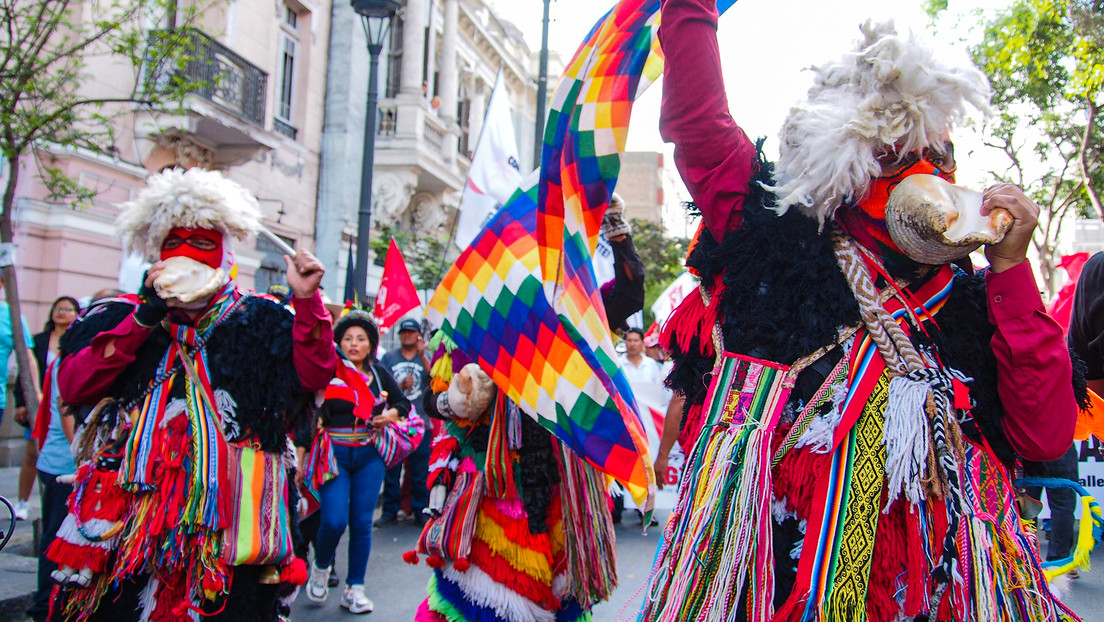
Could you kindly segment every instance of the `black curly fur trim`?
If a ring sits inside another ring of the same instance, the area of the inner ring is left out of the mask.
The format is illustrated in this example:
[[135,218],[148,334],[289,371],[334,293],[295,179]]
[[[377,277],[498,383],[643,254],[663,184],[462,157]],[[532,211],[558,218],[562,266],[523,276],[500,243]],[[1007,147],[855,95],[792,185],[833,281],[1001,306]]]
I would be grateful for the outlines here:
[[[210,378],[214,387],[228,392],[236,402],[236,417],[244,438],[257,439],[265,452],[283,452],[287,432],[310,415],[304,403],[304,396],[293,361],[292,315],[286,308],[271,300],[250,296],[243,301],[240,307],[215,328],[206,346]],[[135,360],[122,371],[107,393],[125,403],[143,395],[172,340],[163,328],[156,327],[137,351]],[[133,306],[125,303],[111,303],[84,318],[66,333],[62,346],[62,356],[70,354],[88,346],[97,334],[115,327],[133,311]],[[184,383],[174,383],[173,397],[182,396]]]
[[548,511],[551,506],[553,489],[560,481],[555,445],[551,434],[528,416],[521,414],[522,428],[522,446],[519,451],[519,468],[520,490],[528,519],[529,530],[536,535],[548,532]]
[[971,273],[956,269],[953,286],[947,301],[935,318],[935,326],[930,321],[925,323],[926,332],[913,330],[914,340],[921,344],[929,343],[936,348],[943,363],[973,379],[968,385],[974,405],[971,411],[972,420],[961,426],[965,435],[976,443],[983,437],[988,441],[998,459],[1008,466],[1015,462],[1015,453],[1003,431],[1004,409],[997,390],[997,361],[990,344],[996,328],[988,322],[985,277],[982,271]]
[[1072,347],[1068,347],[1072,364],[1073,384],[1075,397],[1079,407],[1082,411],[1091,408],[1091,402],[1088,393],[1087,377],[1088,367],[1086,363],[1077,353]]

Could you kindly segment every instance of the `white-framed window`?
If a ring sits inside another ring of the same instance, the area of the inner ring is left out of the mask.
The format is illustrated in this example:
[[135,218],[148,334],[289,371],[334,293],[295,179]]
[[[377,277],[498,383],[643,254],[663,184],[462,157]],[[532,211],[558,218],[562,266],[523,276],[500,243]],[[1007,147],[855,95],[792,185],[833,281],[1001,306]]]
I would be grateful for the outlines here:
[[297,71],[296,67],[299,48],[299,13],[285,3],[280,28],[278,56],[278,88],[275,114],[278,119],[290,124],[293,119],[295,104],[295,82]]

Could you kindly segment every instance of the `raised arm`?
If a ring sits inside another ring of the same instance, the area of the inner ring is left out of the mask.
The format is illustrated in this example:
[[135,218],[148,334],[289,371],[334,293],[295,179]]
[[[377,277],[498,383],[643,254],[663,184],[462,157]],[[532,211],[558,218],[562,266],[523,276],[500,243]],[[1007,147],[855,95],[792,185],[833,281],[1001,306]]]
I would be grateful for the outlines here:
[[756,165],[756,147],[730,115],[724,87],[717,36],[717,19],[716,0],[662,0],[659,36],[665,59],[660,131],[664,140],[675,144],[674,158],[677,167],[705,222],[715,239],[722,240],[726,232],[738,228],[742,220],[742,205]]

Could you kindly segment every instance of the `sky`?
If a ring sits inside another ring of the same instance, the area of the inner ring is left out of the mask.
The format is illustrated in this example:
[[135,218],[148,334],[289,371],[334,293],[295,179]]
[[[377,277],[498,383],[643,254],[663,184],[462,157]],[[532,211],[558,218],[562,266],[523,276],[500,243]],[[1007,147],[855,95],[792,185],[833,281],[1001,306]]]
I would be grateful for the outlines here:
[[[772,159],[777,156],[777,133],[791,105],[802,99],[812,80],[812,73],[803,70],[811,65],[835,59],[852,48],[859,35],[858,25],[867,19],[895,19],[899,29],[906,26],[927,39],[950,44],[951,54],[965,55],[963,40],[971,37],[967,28],[978,21],[970,12],[980,8],[991,14],[994,9],[1008,5],[1007,0],[950,0],[946,17],[940,20],[938,35],[928,32],[929,18],[922,12],[920,0],[852,0],[834,3],[821,0],[740,0],[720,19],[718,35],[730,108],[734,118],[752,138],[767,136],[766,152]],[[566,63],[594,23],[613,5],[612,0],[553,0],[550,10],[549,48],[559,53]],[[658,132],[659,104],[663,81],[652,86],[635,104],[626,147],[631,151],[662,151],[670,156],[670,146],[663,144]],[[518,25],[532,50],[540,49],[542,0],[486,0],[496,14]],[[956,153],[968,153],[977,149],[967,136],[956,135]],[[960,168],[960,182],[980,183],[980,177],[972,178],[970,172]]]

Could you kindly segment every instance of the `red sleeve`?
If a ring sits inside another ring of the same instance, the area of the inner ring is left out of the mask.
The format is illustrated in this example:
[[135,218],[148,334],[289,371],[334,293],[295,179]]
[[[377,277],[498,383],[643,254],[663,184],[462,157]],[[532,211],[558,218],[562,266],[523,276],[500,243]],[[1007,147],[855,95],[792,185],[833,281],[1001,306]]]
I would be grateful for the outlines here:
[[660,131],[664,140],[675,144],[674,161],[706,224],[716,240],[721,242],[726,232],[738,228],[742,220],[741,208],[756,165],[756,148],[730,115],[722,76],[718,41],[716,0],[663,0],[661,7],[662,18],[658,36],[665,56],[664,76]]
[[320,295],[316,294],[309,298],[292,297],[292,306],[295,311],[293,330],[293,359],[298,377],[304,389],[311,392],[324,389],[332,378],[338,361],[334,341],[331,318],[323,304]]
[[[58,387],[63,400],[68,403],[81,404],[95,403],[103,397],[117,377],[135,358],[137,350],[151,334],[151,329],[136,323],[132,313],[114,328],[96,335],[90,345],[62,360],[58,375]],[[111,356],[104,356],[109,344],[114,347]]]
[[1026,460],[1041,462],[1057,459],[1067,451],[1072,443],[1078,408],[1075,399],[1072,384],[1072,366],[1062,328],[1046,313],[1029,264],[1026,261],[1001,273],[988,272],[986,276],[989,320],[996,328],[991,344],[998,363],[998,391],[1005,410],[1004,430],[1014,449]]

